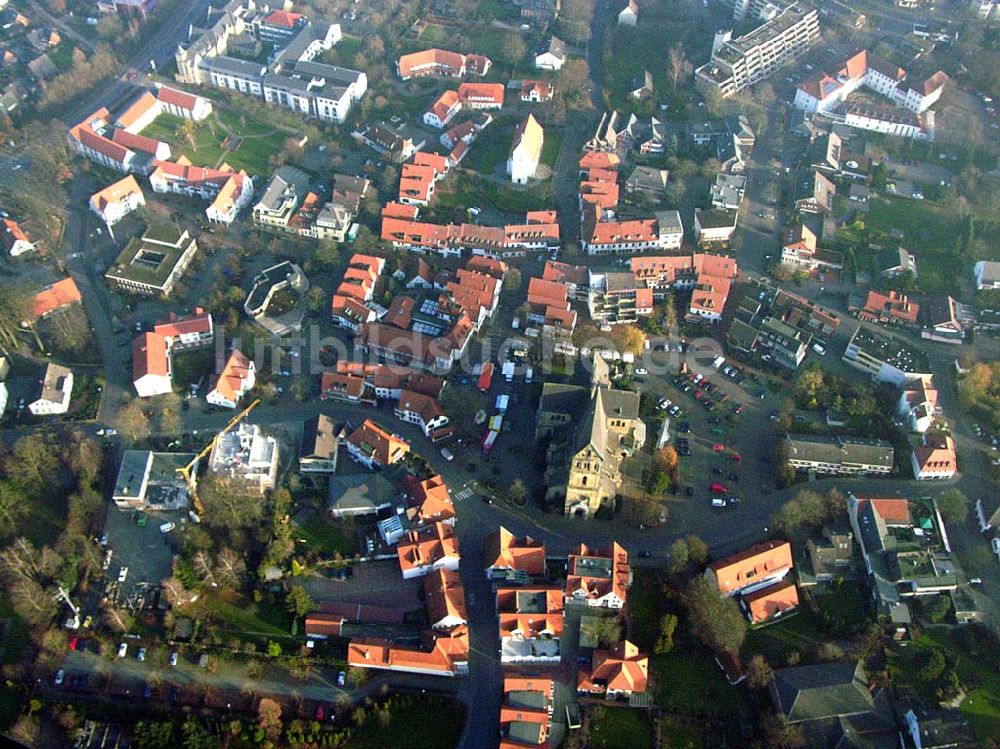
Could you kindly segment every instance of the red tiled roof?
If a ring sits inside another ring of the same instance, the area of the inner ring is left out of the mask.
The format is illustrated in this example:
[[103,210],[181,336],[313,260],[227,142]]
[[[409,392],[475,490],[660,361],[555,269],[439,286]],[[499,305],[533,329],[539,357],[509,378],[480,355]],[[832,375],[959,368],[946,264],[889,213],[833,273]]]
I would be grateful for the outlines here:
[[123,128],[129,129],[138,121],[148,114],[151,109],[159,107],[159,103],[153,95],[147,91],[140,95],[117,119],[118,124]]
[[265,24],[289,29],[293,29],[296,25],[304,16],[298,13],[280,10],[275,10],[263,19]]
[[197,104],[199,97],[195,95],[176,89],[165,86],[161,86],[157,93],[157,98],[163,102],[184,109],[193,110]]
[[164,336],[155,332],[145,332],[134,338],[132,346],[133,382],[148,374],[158,376],[169,376],[169,365],[166,340]]
[[33,297],[32,306],[32,313],[36,319],[43,317],[65,306],[80,302],[81,296],[77,286],[71,277],[67,277],[44,288]]

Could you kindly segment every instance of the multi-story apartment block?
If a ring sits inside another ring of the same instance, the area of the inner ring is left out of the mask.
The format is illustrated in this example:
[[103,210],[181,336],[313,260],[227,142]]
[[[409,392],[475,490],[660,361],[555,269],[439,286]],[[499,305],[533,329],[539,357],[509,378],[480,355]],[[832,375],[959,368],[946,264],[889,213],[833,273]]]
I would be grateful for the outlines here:
[[789,465],[795,469],[823,474],[858,476],[892,473],[894,450],[891,444],[881,440],[844,437],[827,437],[789,434],[786,438]]
[[908,382],[918,379],[930,379],[932,374],[927,356],[923,351],[911,348],[899,339],[874,334],[860,326],[846,348],[843,359],[846,364],[870,375],[875,380],[901,386]]
[[710,62],[696,70],[696,81],[716,91],[723,97],[728,97],[768,78],[780,68],[803,54],[820,36],[818,12],[815,8],[796,2],[780,10],[762,25],[745,35],[734,39],[731,31],[716,33]]
[[[213,86],[244,93],[324,121],[343,122],[351,108],[367,92],[367,76],[362,72],[314,62],[320,53],[329,49],[341,39],[340,25],[315,24],[294,13],[277,12],[261,17],[253,0],[232,0],[213,15],[212,22],[207,28],[193,30],[191,40],[178,46],[175,56],[178,82]],[[276,45],[278,49],[267,65],[226,55],[232,39],[243,35],[257,36]]]
[[653,306],[653,292],[644,281],[637,280],[635,274],[630,272],[615,272],[597,273],[589,271],[588,311],[595,322],[610,325],[635,323],[640,318],[652,314]]

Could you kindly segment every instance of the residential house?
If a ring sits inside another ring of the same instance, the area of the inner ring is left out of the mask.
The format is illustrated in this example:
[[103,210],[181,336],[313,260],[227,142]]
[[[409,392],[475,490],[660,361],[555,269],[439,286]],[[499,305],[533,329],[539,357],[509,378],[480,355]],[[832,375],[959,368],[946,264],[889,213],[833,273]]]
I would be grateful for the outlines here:
[[[463,107],[474,110],[501,109],[504,102],[505,89],[502,83],[490,83],[464,82],[459,85],[458,95]],[[493,119],[488,116],[479,120],[481,129]]]
[[242,170],[238,172],[224,163],[218,169],[195,166],[183,155],[173,162],[162,160],[153,161],[154,168],[149,177],[150,185],[157,194],[173,193],[212,201],[205,212],[210,221],[230,224],[242,208],[248,205],[254,193],[254,186],[251,178]]
[[817,246],[818,241],[814,232],[804,224],[800,224],[791,228],[785,233],[782,248],[781,263],[812,272],[819,270],[834,270],[843,268],[843,257],[840,253],[822,249]]
[[31,311],[33,320],[44,319],[58,310],[75,304],[79,304],[82,300],[79,289],[72,277],[67,277],[45,287],[33,296],[31,302]]
[[581,668],[578,673],[577,684],[577,692],[581,694],[605,697],[612,700],[629,698],[635,694],[641,694],[646,691],[648,683],[648,657],[639,651],[638,647],[628,640],[624,640],[610,650],[593,650],[589,669]]
[[920,306],[910,301],[906,295],[890,290],[887,295],[874,291],[869,291],[864,307],[852,309],[858,318],[868,322],[909,327],[916,327]]
[[156,97],[160,104],[161,110],[177,117],[199,122],[207,118],[214,111],[211,101],[204,97],[188,93],[181,90],[162,85],[157,88]]
[[516,184],[525,184],[534,177],[540,160],[544,137],[544,131],[533,115],[529,114],[516,130],[511,152],[507,162],[507,171],[510,175],[512,182]]
[[141,207],[145,206],[144,196],[134,176],[128,175],[117,182],[93,194],[89,201],[89,208],[98,215],[107,226],[112,226],[116,224],[125,216]]
[[213,405],[232,409],[236,408],[241,398],[254,387],[256,380],[256,369],[254,361],[250,359],[237,349],[233,349],[217,379],[212,389],[206,396],[206,401]]
[[462,108],[463,103],[457,91],[449,89],[440,94],[423,116],[423,121],[426,125],[442,130],[455,116]]
[[840,662],[775,669],[772,676],[770,691],[774,707],[789,725],[796,726],[807,746],[855,747],[859,749],[897,749],[899,737],[891,705],[884,688],[874,688],[865,674],[863,662],[853,663]]
[[364,638],[351,640],[348,649],[348,666],[355,668],[367,668],[424,675],[451,677],[468,673],[469,642],[468,631],[464,626],[460,626],[443,635],[436,635],[426,648],[419,649],[394,645],[387,640],[376,638]]
[[396,497],[393,485],[380,472],[371,474],[345,474],[329,477],[328,488],[327,514],[332,518],[364,517],[375,516],[390,509]]
[[551,100],[554,93],[554,86],[548,81],[522,79],[520,91],[520,100],[524,103],[538,103]]
[[400,460],[409,453],[409,444],[403,439],[387,432],[371,419],[367,419],[347,437],[347,445],[349,453],[353,459],[371,469],[388,466]]
[[486,537],[484,545],[484,560],[486,564],[486,575],[489,580],[502,579],[510,583],[516,580],[527,582],[531,577],[544,575],[545,571],[545,544],[528,536],[518,537],[502,526]]
[[629,95],[632,99],[643,100],[650,98],[654,92],[654,87],[653,76],[648,70],[644,70],[642,74],[633,79],[629,85]]
[[894,450],[891,444],[883,440],[789,434],[786,438],[789,465],[796,470],[835,475],[862,476],[892,473]]
[[906,420],[906,424],[911,432],[923,434],[931,427],[934,422],[937,410],[937,400],[938,392],[930,380],[918,379],[903,385],[897,408],[898,414]]
[[17,257],[27,252],[35,249],[38,243],[30,240],[17,221],[5,217],[0,224],[2,227],[0,234],[5,248],[11,257]]
[[566,604],[577,603],[592,607],[620,609],[624,606],[627,596],[627,591],[632,582],[632,574],[627,551],[616,542],[607,548],[591,550],[584,543],[575,547],[568,556],[565,592]]
[[625,183],[625,190],[631,194],[644,196],[654,203],[663,202],[666,198],[666,190],[669,174],[667,170],[640,165],[635,167]]
[[437,399],[420,393],[404,390],[394,409],[395,415],[402,420],[419,426],[425,435],[433,441],[443,439],[453,434],[453,428],[449,426],[449,420]]
[[987,289],[995,289],[1000,288],[1000,262],[992,261],[978,261],[974,266],[974,275],[976,282],[976,288],[980,290]]
[[637,23],[639,8],[636,0],[628,0],[627,4],[619,12],[617,18],[618,26],[635,27]]
[[871,588],[872,596],[882,614],[907,610],[905,599],[915,596],[934,595],[954,590],[958,587],[958,580],[947,534],[935,504],[926,501],[918,502],[900,498],[858,497],[849,493],[847,502],[848,514],[854,535],[860,546]]
[[800,586],[829,582],[849,574],[854,556],[854,536],[852,531],[846,527],[834,526],[823,526],[820,538],[808,538],[805,544],[806,556],[806,564],[797,566]]
[[724,210],[715,208],[708,210],[703,210],[695,207],[694,227],[696,240],[701,246],[714,245],[726,245],[731,240],[737,224],[738,210]]
[[728,174],[721,172],[716,175],[715,181],[710,189],[711,203],[713,207],[724,210],[738,210],[743,198],[746,187],[746,177],[741,175]]
[[320,414],[307,420],[304,425],[299,454],[299,473],[310,473],[332,474],[336,472],[337,468],[339,446],[345,436],[343,427],[337,425],[327,414]]
[[926,432],[914,447],[911,456],[911,465],[915,479],[922,480],[936,480],[953,478],[957,471],[957,458],[954,441],[950,434],[938,432]]
[[882,250],[877,253],[875,259],[876,272],[882,277],[891,278],[897,278],[910,273],[915,280],[918,274],[917,264],[914,255],[901,247],[893,250]]
[[964,342],[966,328],[971,327],[975,320],[975,315],[970,309],[949,295],[938,295],[930,298],[923,308],[923,315],[921,319],[921,339],[960,345]]
[[192,315],[180,317],[170,312],[167,320],[156,324],[152,331],[140,334],[133,340],[132,353],[133,384],[139,397],[147,397],[172,392],[172,357],[174,352],[207,346],[214,342],[214,324],[210,313],[206,313],[202,308],[196,307]]
[[436,523],[442,523],[454,526],[456,517],[455,507],[443,478],[437,474],[422,480],[410,474],[406,474],[399,484],[398,488],[407,505],[406,514],[410,528],[418,528]]
[[769,541],[754,545],[736,554],[711,563],[705,573],[706,578],[718,587],[721,594],[730,596],[768,587],[782,581],[793,568],[791,545],[788,541]]
[[288,226],[296,210],[309,190],[311,179],[305,172],[292,166],[285,165],[278,167],[257,203],[252,207],[253,222],[265,226],[284,228]]
[[467,55],[436,48],[401,55],[397,62],[397,73],[403,81],[411,78],[428,76],[461,77],[472,75],[481,77],[486,76],[493,62],[485,56],[474,54]]
[[27,409],[34,416],[60,415],[68,412],[74,383],[74,374],[70,369],[53,363],[48,363],[45,368],[40,379],[36,381],[35,385],[27,400]]
[[534,58],[534,68],[552,71],[557,71],[561,69],[566,60],[566,53],[565,42],[554,36],[550,36],[547,41],[543,41],[540,47],[536,50]]
[[562,590],[555,587],[526,586],[509,588],[503,587],[496,589],[496,600],[500,637],[500,659],[502,664],[514,663],[553,664],[559,662],[561,655],[561,642],[564,626],[564,606]]
[[460,556],[457,537],[451,524],[439,522],[409,531],[397,545],[397,557],[404,580],[423,576],[440,569],[458,571]]
[[458,572],[441,567],[426,575],[423,580],[425,606],[432,629],[452,629],[466,624],[467,618],[464,589]]

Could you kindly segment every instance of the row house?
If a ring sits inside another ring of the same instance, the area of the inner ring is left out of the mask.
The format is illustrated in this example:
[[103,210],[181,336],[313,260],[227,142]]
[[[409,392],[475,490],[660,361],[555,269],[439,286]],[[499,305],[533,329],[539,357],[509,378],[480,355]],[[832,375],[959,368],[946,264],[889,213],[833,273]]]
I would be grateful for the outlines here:
[[376,423],[370,419],[366,419],[359,427],[349,434],[346,440],[348,452],[352,459],[372,470],[392,465],[405,457],[410,451],[409,443],[404,439],[388,432]]
[[565,603],[577,603],[592,607],[621,609],[627,600],[627,591],[632,582],[632,574],[627,551],[617,543],[613,543],[609,548],[592,550],[584,544],[580,544],[572,550],[568,557],[565,590]]
[[425,527],[412,530],[405,535],[396,546],[397,557],[401,572],[404,580],[423,576],[440,569],[458,571],[460,559],[458,540],[452,525],[448,523],[437,522]]
[[242,397],[254,387],[256,380],[256,367],[254,362],[237,349],[233,349],[222,370],[219,374],[213,387],[206,396],[206,401],[213,405],[226,408],[235,409]]
[[138,183],[133,175],[129,175],[115,183],[93,194],[89,201],[89,207],[109,227],[115,225],[123,218],[130,213],[145,205],[145,198]]
[[439,401],[435,398],[415,392],[404,389],[394,409],[395,415],[402,420],[419,426],[424,435],[433,441],[437,441],[451,436],[454,430],[449,425],[449,418],[444,412]]
[[350,260],[343,279],[332,296],[331,315],[334,324],[356,333],[362,325],[375,321],[379,316],[371,302],[377,282],[384,268],[385,259],[356,253]]
[[199,307],[189,316],[178,316],[171,312],[166,321],[156,324],[151,332],[146,332],[134,339],[132,348],[133,384],[139,397],[147,397],[172,392],[172,357],[175,352],[210,346],[214,340],[214,328],[212,316]]
[[527,320],[540,324],[548,328],[570,332],[574,330],[577,318],[576,312],[571,309],[569,298],[569,289],[566,283],[549,281],[539,278],[531,278],[529,282],[527,301],[528,307]]
[[486,56],[475,54],[463,54],[436,48],[401,55],[397,61],[397,73],[402,80],[418,77],[433,76],[452,77],[477,76],[481,77],[486,76],[493,62]]
[[363,668],[424,675],[453,677],[468,674],[469,640],[467,628],[460,625],[446,634],[433,637],[428,648],[422,649],[400,646],[379,638],[363,638],[351,640],[348,649],[348,665],[353,668]]
[[558,663],[561,657],[561,642],[564,626],[564,608],[563,591],[557,587],[542,587],[525,586],[511,588],[501,587],[496,590],[496,603],[500,636],[500,663],[528,663],[537,664]]
[[238,173],[224,163],[220,169],[194,166],[184,155],[174,162],[154,161],[154,169],[149,178],[153,191],[160,194],[169,192],[213,201],[205,212],[212,222],[230,224],[253,196],[254,188],[252,180],[242,169]]

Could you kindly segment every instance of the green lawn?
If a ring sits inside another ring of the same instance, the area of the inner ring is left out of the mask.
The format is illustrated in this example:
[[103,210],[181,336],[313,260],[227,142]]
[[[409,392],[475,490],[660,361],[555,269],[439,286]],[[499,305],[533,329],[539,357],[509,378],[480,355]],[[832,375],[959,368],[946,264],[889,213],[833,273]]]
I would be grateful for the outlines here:
[[960,708],[972,725],[979,739],[1000,742],[1000,653],[990,648],[981,653],[967,653],[957,647],[954,639],[957,633],[957,629],[941,626],[927,627],[921,640],[945,648],[955,659],[955,671],[969,693]]
[[327,64],[338,65],[346,67],[354,66],[356,54],[361,50],[363,44],[361,38],[351,35],[345,34],[340,41],[330,50],[323,54],[321,61]]
[[[217,109],[215,115],[198,124],[190,141],[180,133],[185,121],[181,118],[163,113],[143,131],[143,135],[165,141],[171,145],[174,158],[184,155],[196,165],[214,167],[223,159],[235,169],[243,169],[253,175],[267,175],[270,171],[269,158],[282,150],[288,135],[268,124],[229,109]],[[236,151],[223,151],[222,145],[229,132],[243,139]]]
[[677,721],[669,717],[663,719],[661,726],[661,735],[665,741],[665,749],[702,749],[706,746],[704,733],[696,727],[681,724]]
[[453,28],[437,24],[427,24],[422,31],[419,38],[423,41],[435,44],[443,44],[449,42],[457,31]]
[[246,600],[237,595],[209,595],[204,598],[200,604],[217,620],[223,628],[246,633],[269,635],[289,635],[291,626],[291,618],[284,609],[264,602],[255,603]]
[[466,161],[468,167],[482,174],[492,174],[498,167],[502,168],[510,154],[516,121],[509,118],[503,118],[497,120],[484,130],[472,145]]
[[562,145],[564,134],[562,131],[550,129],[545,132],[542,151],[540,158],[541,162],[551,167],[555,167]]
[[737,697],[733,688],[729,685],[710,652],[696,643],[678,638],[673,651],[664,655],[650,656],[651,670],[655,676],[657,691],[655,703],[666,711],[694,715],[715,715],[730,717],[735,714]]
[[454,749],[460,740],[465,718],[465,708],[458,702],[441,698],[406,696],[396,698],[389,711],[389,721],[386,725],[371,717],[362,725],[354,730],[344,749]]
[[591,709],[593,717],[590,725],[589,746],[595,749],[642,749],[647,748],[652,749],[655,745],[655,731],[646,711],[625,708],[597,706]]
[[330,524],[321,515],[314,515],[302,525],[298,527],[299,538],[306,539],[306,545],[309,550],[326,557],[331,557],[337,552],[346,557],[352,557],[358,550],[358,542],[353,533],[341,527]]

